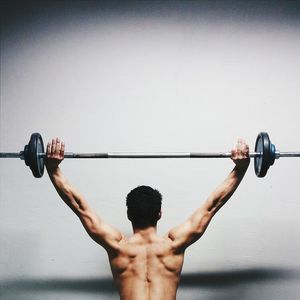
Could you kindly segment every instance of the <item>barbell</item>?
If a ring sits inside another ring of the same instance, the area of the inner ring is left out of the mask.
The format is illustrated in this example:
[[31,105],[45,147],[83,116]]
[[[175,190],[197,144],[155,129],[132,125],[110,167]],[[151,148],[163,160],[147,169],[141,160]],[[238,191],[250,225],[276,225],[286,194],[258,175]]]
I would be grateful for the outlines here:
[[[111,158],[140,158],[144,159],[151,158],[231,158],[231,152],[216,152],[212,153],[194,152],[127,152],[93,153],[80,153],[66,152],[64,156],[66,158],[100,158],[104,159]],[[271,143],[268,133],[264,132],[260,132],[257,137],[255,145],[255,151],[249,153],[249,157],[254,158],[254,164],[255,172],[258,177],[264,177],[267,173],[269,167],[273,165],[275,160],[281,157],[300,157],[300,152],[281,152],[276,149],[275,145]],[[29,143],[25,146],[23,151],[17,152],[0,152],[0,158],[19,158],[25,161],[25,164],[30,167],[34,177],[39,178],[43,176],[44,171],[46,152],[45,154],[43,140],[41,134],[37,133],[32,133]]]

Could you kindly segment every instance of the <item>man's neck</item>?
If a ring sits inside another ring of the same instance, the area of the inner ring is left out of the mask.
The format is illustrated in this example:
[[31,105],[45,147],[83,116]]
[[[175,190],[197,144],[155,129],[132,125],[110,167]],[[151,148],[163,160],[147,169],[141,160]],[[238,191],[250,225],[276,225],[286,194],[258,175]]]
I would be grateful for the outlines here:
[[149,226],[151,227],[143,228],[137,228],[133,227],[134,235],[137,236],[146,241],[150,241],[154,239],[156,236],[157,231],[157,227],[155,226]]

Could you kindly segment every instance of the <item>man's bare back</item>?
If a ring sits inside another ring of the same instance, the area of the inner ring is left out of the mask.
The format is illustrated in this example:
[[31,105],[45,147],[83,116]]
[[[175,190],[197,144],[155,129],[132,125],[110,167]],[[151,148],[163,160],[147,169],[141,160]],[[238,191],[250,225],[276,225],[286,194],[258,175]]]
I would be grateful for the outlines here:
[[172,245],[172,241],[166,237],[164,238],[157,236],[154,230],[143,231],[135,234],[130,238],[120,242],[120,248],[118,254],[109,257],[111,267],[114,279],[118,287],[121,299],[142,300],[172,300],[176,298],[176,292],[183,263],[183,253],[175,254]]
[[[235,166],[223,183],[216,188],[202,205],[182,224],[172,229],[163,237],[159,237],[156,233],[156,224],[161,216],[160,206],[154,204],[157,195],[161,196],[159,192],[149,187],[142,187],[147,190],[152,190],[154,197],[146,199],[144,194],[133,194],[131,201],[131,208],[127,203],[128,211],[128,218],[132,223],[134,234],[129,238],[125,237],[121,232],[108,224],[98,216],[81,194],[66,179],[59,166],[64,157],[65,145],[58,139],[54,139],[47,146],[47,154],[46,165],[49,176],[53,184],[61,198],[79,218],[90,237],[107,251],[114,280],[117,285],[121,300],[175,300],[184,258],[185,249],[198,240],[204,233],[213,217],[217,212],[229,199],[237,188],[244,176],[249,164],[249,147],[244,141],[240,140],[232,151],[232,156]],[[145,206],[149,205],[150,211],[145,215]],[[136,209],[141,204],[140,211]],[[139,187],[130,192],[135,192]],[[144,217],[147,222],[143,223]],[[148,203],[152,199],[153,203]]]

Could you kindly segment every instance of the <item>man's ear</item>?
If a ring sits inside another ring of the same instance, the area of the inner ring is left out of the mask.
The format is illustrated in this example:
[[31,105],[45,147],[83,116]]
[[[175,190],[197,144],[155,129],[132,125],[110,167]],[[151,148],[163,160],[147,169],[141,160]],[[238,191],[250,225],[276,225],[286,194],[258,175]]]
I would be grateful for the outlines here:
[[158,219],[157,220],[161,219],[162,213],[161,209],[160,212],[158,214]]

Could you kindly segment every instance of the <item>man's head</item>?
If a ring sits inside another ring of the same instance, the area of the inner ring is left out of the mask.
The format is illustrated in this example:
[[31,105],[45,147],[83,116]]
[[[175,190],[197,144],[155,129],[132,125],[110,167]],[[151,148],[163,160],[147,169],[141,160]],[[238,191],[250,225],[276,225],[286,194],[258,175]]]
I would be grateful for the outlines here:
[[155,190],[148,186],[139,186],[131,191],[127,196],[126,201],[128,219],[130,220],[135,228],[144,228],[156,225],[157,221],[161,218],[161,205],[162,197],[159,191]]

